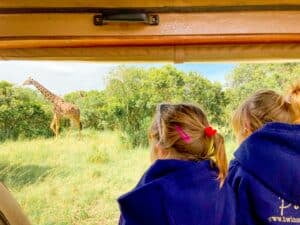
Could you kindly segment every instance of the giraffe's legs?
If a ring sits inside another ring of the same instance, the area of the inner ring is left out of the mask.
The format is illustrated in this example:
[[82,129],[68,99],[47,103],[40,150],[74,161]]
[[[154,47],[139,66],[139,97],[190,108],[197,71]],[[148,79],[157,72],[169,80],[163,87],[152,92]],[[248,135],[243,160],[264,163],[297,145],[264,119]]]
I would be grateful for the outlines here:
[[71,136],[72,130],[71,131],[72,127],[73,129],[74,123],[72,118],[69,118],[70,124],[70,126],[67,132],[66,136],[69,137]]
[[76,122],[79,132],[79,136],[80,140],[82,137],[82,133],[81,132],[82,128],[82,124],[80,120],[80,116],[79,118]]
[[76,127],[79,131],[79,137],[81,137],[81,133],[82,125],[80,121],[80,116],[75,116],[70,119],[72,123],[72,127]]
[[50,127],[54,134],[56,135],[56,130],[55,126],[56,122],[55,123],[56,119],[56,117],[55,114],[51,122]]
[[56,138],[57,138],[59,134],[60,124],[60,118],[56,113],[55,118],[55,132]]
[[79,132],[80,133],[81,133],[82,127],[82,125],[80,120],[79,117],[76,121],[76,127],[78,128]]

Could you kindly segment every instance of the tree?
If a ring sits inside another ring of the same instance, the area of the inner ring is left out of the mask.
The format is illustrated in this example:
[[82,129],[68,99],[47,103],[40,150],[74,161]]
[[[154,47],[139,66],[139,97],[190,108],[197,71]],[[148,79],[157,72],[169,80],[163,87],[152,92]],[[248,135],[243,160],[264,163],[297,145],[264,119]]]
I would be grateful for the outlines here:
[[3,81],[0,84],[0,141],[3,141],[7,139],[17,139],[22,137],[29,138],[34,138],[39,136],[43,136],[47,137],[51,136],[51,132],[49,127],[51,116],[49,108],[45,104],[41,97],[31,90],[30,89],[18,88],[13,87],[13,85],[7,82]]
[[134,146],[147,144],[147,131],[151,121],[157,104],[163,102],[175,103],[186,102],[199,104],[207,113],[213,123],[220,125],[224,125],[224,120],[221,113],[228,101],[220,83],[213,83],[206,79],[198,73],[190,73],[188,74],[178,70],[174,66],[168,65],[160,68],[155,68],[145,69],[133,67],[120,67],[110,72],[108,85],[105,91],[107,102],[108,112],[112,113],[112,120],[122,132],[123,131],[130,143]]
[[300,79],[300,64],[296,63],[285,63],[283,64],[241,64],[237,66],[227,78],[227,94],[230,99],[230,103],[229,107],[233,109],[237,107],[240,103],[242,101],[251,94],[260,89],[272,89],[277,91],[282,92],[293,82]]
[[75,104],[80,108],[81,114],[81,121],[84,127],[91,128],[99,130],[109,129],[113,129],[113,124],[108,122],[111,122],[109,113],[106,108],[107,108],[107,102],[105,98],[105,94],[104,91],[98,91],[92,90],[94,91],[79,91],[70,93],[64,96],[66,100]]

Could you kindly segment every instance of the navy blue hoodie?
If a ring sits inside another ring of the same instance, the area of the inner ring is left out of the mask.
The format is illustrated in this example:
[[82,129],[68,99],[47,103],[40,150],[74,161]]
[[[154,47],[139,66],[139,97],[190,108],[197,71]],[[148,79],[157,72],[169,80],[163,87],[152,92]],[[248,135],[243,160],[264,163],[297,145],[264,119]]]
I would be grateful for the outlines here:
[[279,123],[269,123],[259,130],[255,132],[244,141],[235,153],[235,158],[231,163],[228,179],[236,194],[237,202],[237,224],[242,225],[259,225],[272,224],[276,225],[289,224],[300,224],[300,125],[291,125]]
[[178,160],[157,160],[146,172],[134,190],[122,196],[118,199],[121,212],[120,225],[231,225],[235,224],[235,208],[233,192],[230,186],[226,182],[221,189],[217,180],[218,173],[217,170],[213,169],[210,161],[195,162]]

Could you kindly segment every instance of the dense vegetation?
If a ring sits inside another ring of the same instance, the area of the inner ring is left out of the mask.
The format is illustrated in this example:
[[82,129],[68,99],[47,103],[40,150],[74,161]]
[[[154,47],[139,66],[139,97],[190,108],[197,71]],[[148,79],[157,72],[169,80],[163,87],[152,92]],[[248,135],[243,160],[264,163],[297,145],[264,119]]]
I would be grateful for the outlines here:
[[[209,81],[200,74],[192,72],[188,73],[183,72],[170,65],[159,68],[152,68],[148,69],[122,66],[115,69],[109,73],[106,89],[97,91],[80,91],[67,94],[64,98],[78,105],[81,110],[84,128],[90,128],[98,130],[121,130],[124,138],[132,146],[147,145],[147,130],[157,103],[164,102],[189,102],[199,104],[208,114],[211,122],[226,134],[230,133],[228,122],[232,112],[242,100],[257,89],[269,88],[281,91],[291,82],[300,77],[300,64],[294,63],[285,64],[240,64],[227,76],[227,83],[223,87],[220,83]],[[51,117],[50,105],[35,91],[29,89],[17,88],[3,80],[0,84],[0,141],[8,139],[33,138],[40,136],[48,137],[52,135],[49,129]]]
[[49,123],[51,116],[48,104],[46,104],[43,98],[35,92],[30,90],[31,89],[17,88],[13,87],[13,85],[7,82],[3,81],[0,84],[0,142],[7,139],[28,138],[34,138],[40,136],[44,136],[49,137],[51,134],[49,127]]

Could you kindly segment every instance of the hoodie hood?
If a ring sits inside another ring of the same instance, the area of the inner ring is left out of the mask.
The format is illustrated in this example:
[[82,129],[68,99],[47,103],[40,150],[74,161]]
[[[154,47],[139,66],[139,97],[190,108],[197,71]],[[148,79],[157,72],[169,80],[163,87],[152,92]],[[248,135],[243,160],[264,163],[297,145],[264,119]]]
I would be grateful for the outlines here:
[[223,223],[231,224],[233,212],[225,215],[229,218],[224,218],[223,209],[228,205],[227,199],[232,194],[226,195],[227,188],[219,189],[219,183],[217,179],[218,171],[211,166],[211,161],[206,161],[196,162],[177,160],[157,160],[146,172],[136,187],[130,192],[122,196],[118,199],[122,215],[120,219],[127,222],[119,224],[133,225],[137,224],[150,225],[180,224],[185,225],[202,224],[224,224],[216,221],[226,221]]
[[273,192],[292,203],[300,204],[300,125],[295,125],[279,123],[269,123],[259,130],[255,132],[243,142],[235,153],[235,158],[247,172],[257,179]]

